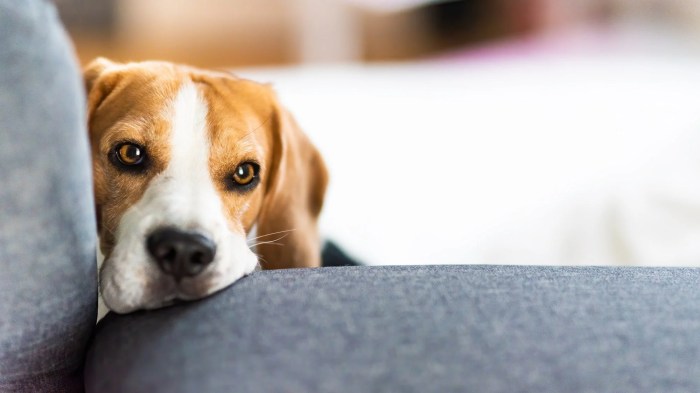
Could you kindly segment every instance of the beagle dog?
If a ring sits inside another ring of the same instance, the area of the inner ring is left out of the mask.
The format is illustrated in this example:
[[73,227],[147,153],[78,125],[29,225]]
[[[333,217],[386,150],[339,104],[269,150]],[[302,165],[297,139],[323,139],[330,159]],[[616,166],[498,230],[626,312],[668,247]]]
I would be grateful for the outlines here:
[[[202,298],[227,286],[260,266],[266,269],[320,266],[320,247],[317,220],[323,204],[328,175],[321,156],[278,100],[270,87],[224,73],[155,61],[121,64],[99,57],[84,69],[84,78],[88,99],[88,125],[93,165],[95,206],[103,261],[99,272],[101,293],[106,306],[118,313],[157,308],[182,300]],[[252,232],[257,232],[256,245],[247,244]]]

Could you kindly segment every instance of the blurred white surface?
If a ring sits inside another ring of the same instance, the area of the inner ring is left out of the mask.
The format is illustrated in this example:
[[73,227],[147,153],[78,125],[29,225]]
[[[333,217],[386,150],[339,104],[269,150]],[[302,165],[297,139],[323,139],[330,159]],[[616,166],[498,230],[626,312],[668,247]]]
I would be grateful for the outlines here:
[[256,80],[273,82],[282,99],[325,156],[332,178],[322,220],[323,235],[335,240],[352,255],[369,264],[438,264],[447,263],[700,265],[700,62],[696,58],[637,56],[566,56],[455,63],[243,70],[240,75]]

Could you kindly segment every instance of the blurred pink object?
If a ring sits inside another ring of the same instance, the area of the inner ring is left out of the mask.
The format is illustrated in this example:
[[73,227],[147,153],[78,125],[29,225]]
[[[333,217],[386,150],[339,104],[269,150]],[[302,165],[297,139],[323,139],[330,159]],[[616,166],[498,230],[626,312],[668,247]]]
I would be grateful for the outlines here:
[[620,55],[633,55],[637,54],[652,55],[666,54],[681,49],[686,48],[689,43],[670,33],[650,28],[637,28],[629,29],[606,26],[590,26],[571,29],[529,35],[449,52],[433,57],[430,61],[494,61],[517,58],[550,56],[561,57],[588,55],[593,56]]

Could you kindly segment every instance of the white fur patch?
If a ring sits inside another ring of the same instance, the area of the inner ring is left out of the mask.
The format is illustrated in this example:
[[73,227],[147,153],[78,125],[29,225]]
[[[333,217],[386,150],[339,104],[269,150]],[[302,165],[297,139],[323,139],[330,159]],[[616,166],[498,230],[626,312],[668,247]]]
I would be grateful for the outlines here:
[[[222,204],[209,170],[209,154],[210,144],[207,128],[208,106],[194,84],[188,81],[182,85],[177,95],[164,112],[171,121],[170,140],[170,161],[164,171],[153,178],[140,200],[126,211],[122,217],[116,235],[116,245],[111,255],[104,263],[100,273],[102,292],[105,302],[110,309],[122,313],[144,308],[155,308],[165,305],[176,298],[185,299],[200,298],[227,286],[243,276],[253,271],[257,264],[257,256],[247,247],[245,235],[232,232],[227,224]],[[166,226],[188,231],[196,231],[212,239],[217,245],[215,260],[200,274],[191,278],[184,278],[178,285],[172,277],[161,272],[156,263],[150,257],[145,246],[148,235],[157,229]]]

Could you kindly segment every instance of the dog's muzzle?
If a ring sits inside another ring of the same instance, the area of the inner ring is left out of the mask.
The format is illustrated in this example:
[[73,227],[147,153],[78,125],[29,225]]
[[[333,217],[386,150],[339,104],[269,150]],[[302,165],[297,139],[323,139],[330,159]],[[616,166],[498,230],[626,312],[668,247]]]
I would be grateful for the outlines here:
[[163,272],[174,277],[177,282],[186,277],[193,277],[201,273],[214,259],[216,252],[216,244],[209,238],[199,233],[182,231],[174,228],[160,228],[151,233],[147,238],[146,247],[148,251]]

